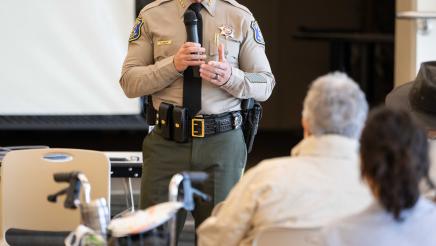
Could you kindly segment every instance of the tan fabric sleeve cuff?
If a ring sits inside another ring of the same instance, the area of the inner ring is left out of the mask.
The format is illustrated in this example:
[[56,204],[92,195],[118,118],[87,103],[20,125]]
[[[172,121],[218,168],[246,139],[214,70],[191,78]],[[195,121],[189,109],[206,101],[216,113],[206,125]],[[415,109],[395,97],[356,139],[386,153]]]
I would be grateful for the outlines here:
[[175,67],[173,60],[174,60],[174,56],[170,56],[163,59],[158,62],[159,71],[160,71],[162,77],[167,81],[173,81],[178,78],[183,77],[183,74],[178,72]]
[[238,94],[239,89],[240,91],[240,86],[244,81],[245,77],[245,73],[239,69],[234,67],[232,67],[232,72],[231,76],[227,82],[220,86],[227,91],[231,94]]

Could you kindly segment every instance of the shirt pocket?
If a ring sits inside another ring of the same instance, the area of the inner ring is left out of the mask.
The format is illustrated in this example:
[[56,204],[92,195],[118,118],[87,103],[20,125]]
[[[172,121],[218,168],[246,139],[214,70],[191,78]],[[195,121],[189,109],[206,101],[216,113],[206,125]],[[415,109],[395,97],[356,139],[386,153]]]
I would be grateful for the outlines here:
[[[240,42],[236,40],[229,38],[220,37],[218,42],[224,44],[225,56],[226,60],[234,67],[238,67],[239,65],[238,59],[239,57],[240,46]],[[210,45],[209,54],[210,56],[209,60],[211,60],[218,61],[219,58],[218,53],[218,45],[220,44],[216,44],[216,41],[212,40],[210,41]]]

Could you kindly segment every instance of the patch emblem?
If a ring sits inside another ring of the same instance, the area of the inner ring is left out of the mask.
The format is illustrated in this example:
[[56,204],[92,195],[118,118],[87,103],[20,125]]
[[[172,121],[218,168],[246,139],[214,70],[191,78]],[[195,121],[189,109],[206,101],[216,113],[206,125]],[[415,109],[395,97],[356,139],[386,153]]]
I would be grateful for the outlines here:
[[141,34],[141,30],[143,23],[142,18],[138,17],[136,20],[135,24],[130,34],[129,41],[134,41],[140,38]]
[[226,39],[230,37],[233,38],[234,35],[232,26],[223,24],[224,25],[222,25],[217,28],[221,30],[220,35],[224,36]]
[[265,45],[265,42],[263,36],[259,27],[257,21],[252,21],[251,24],[251,28],[253,29],[254,39],[256,42],[262,45]]
[[254,83],[267,83],[266,79],[260,75],[256,73],[246,73],[245,76],[249,81],[249,82]]

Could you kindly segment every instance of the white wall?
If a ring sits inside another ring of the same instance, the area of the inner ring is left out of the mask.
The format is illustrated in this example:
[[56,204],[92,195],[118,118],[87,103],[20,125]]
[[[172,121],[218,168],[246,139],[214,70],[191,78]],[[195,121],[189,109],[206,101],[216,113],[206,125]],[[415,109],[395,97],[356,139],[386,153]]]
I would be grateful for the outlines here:
[[[425,34],[419,32],[416,36],[417,39],[416,44],[417,51],[416,58],[417,63],[416,64],[416,72],[418,71],[421,63],[427,61],[436,60],[436,20],[429,20],[430,29],[431,28],[429,33]],[[417,11],[427,11],[436,12],[436,0],[417,0]]]
[[139,112],[139,100],[127,99],[119,85],[120,70],[127,50],[129,34],[134,22],[134,0],[25,0],[0,0],[0,28],[1,32],[0,45],[0,115],[17,114],[43,115],[52,114],[134,114]]
[[[429,23],[433,26],[432,31],[426,34],[421,32],[417,29],[418,23],[416,20],[408,19],[396,19],[395,52],[395,86],[406,83],[414,79],[422,62],[432,60],[436,60],[436,20],[430,20]],[[404,11],[429,11],[436,12],[436,0],[397,0],[396,5],[397,12]]]

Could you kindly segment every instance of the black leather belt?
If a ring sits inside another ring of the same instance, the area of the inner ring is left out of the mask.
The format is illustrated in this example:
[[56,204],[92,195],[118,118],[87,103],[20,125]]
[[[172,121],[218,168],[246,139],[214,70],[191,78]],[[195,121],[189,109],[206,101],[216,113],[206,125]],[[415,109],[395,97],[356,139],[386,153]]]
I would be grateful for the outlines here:
[[156,124],[159,128],[158,133],[167,140],[173,140],[180,143],[187,142],[189,138],[195,137],[196,138],[201,138],[220,133],[226,132],[240,127],[244,121],[240,111],[236,111],[213,115],[198,115],[193,118],[190,118],[186,108],[162,102],[160,106]]
[[225,113],[217,115],[202,115],[194,117],[191,121],[191,136],[194,137],[200,138],[212,135],[229,131],[235,129],[239,128],[242,124],[242,115],[238,110],[233,112]]

